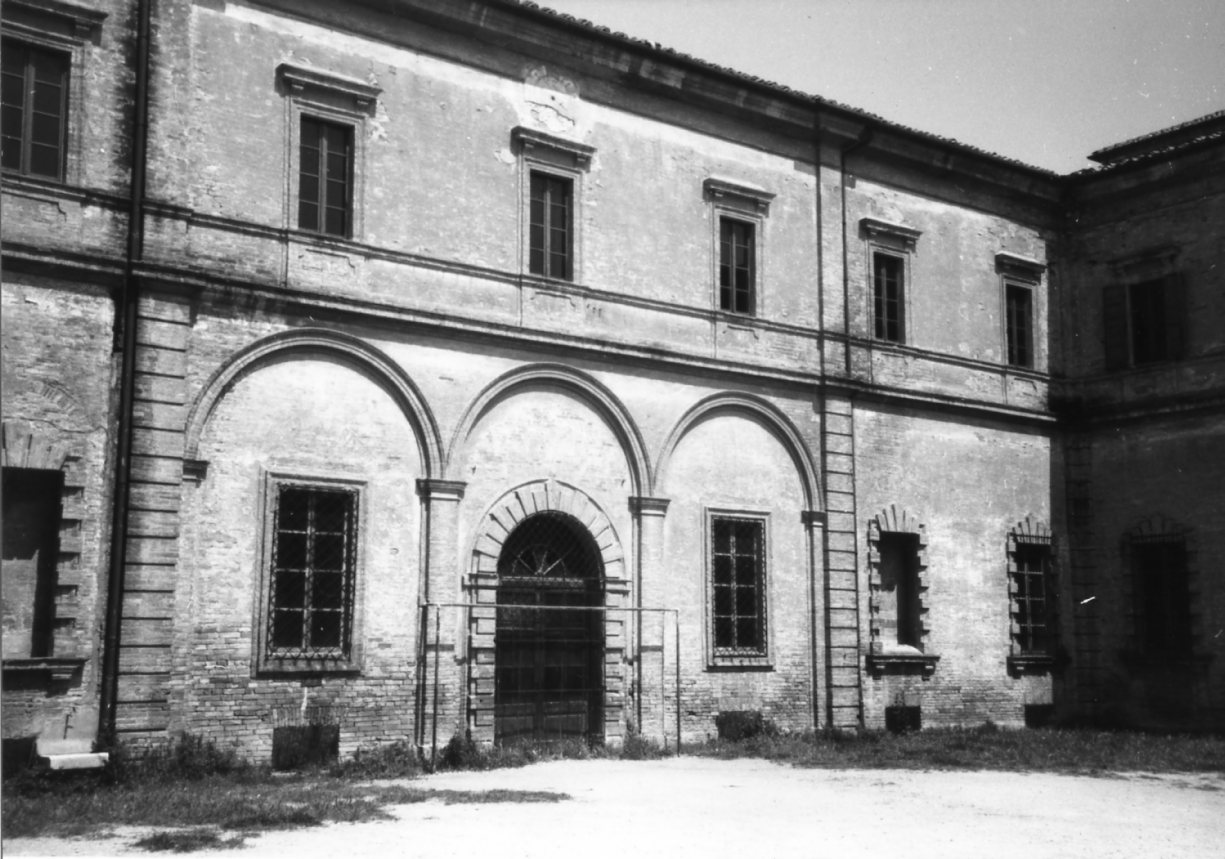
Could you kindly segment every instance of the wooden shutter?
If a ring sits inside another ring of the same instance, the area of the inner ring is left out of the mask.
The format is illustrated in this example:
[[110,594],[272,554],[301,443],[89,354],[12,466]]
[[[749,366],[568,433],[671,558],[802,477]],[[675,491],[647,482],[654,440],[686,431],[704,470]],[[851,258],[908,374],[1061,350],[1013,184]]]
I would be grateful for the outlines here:
[[1123,285],[1113,284],[1104,287],[1102,300],[1104,329],[1103,338],[1106,369],[1113,370],[1128,367],[1129,359],[1126,290]]
[[1186,315],[1184,282],[1180,274],[1175,273],[1166,278],[1164,284],[1164,310],[1166,359],[1177,360],[1182,358],[1184,353],[1184,332]]

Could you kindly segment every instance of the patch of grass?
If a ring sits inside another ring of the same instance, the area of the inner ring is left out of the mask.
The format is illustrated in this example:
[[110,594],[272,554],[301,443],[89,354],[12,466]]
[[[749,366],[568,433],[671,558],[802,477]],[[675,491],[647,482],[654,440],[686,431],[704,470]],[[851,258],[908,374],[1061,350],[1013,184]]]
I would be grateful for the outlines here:
[[758,735],[740,741],[712,740],[705,744],[686,747],[686,753],[724,758],[752,757],[791,763],[798,766],[832,768],[987,769],[991,770],[1096,773],[1114,771],[1197,772],[1225,771],[1225,736],[1153,735],[1134,732],[1044,729],[1002,730],[989,723],[978,728],[932,729],[896,735],[882,732]]
[[155,852],[193,852],[206,849],[233,849],[243,847],[246,843],[242,835],[223,839],[217,831],[205,830],[168,831],[158,832],[134,842],[133,847]]
[[342,778],[371,780],[375,779],[404,778],[416,777],[425,771],[424,765],[416,746],[406,740],[401,740],[390,744],[358,748],[352,758],[334,764],[331,768],[331,774]]

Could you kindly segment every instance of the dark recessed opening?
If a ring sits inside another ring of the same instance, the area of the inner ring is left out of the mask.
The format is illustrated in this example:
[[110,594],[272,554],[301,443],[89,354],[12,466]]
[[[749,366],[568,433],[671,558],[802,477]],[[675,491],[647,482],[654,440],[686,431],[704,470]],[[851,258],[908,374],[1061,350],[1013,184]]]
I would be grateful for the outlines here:
[[28,768],[35,760],[35,737],[22,737],[18,738],[3,738],[2,743],[2,759],[0,763],[4,778],[14,776]]
[[335,725],[308,725],[274,728],[273,735],[272,765],[274,770],[292,770],[332,763],[338,759],[339,727]]
[[892,733],[902,733],[921,730],[921,708],[917,706],[889,706],[885,710],[886,729]]
[[1024,706],[1024,718],[1026,727],[1033,728],[1045,727],[1051,724],[1054,716],[1054,706],[1051,704],[1034,704]]

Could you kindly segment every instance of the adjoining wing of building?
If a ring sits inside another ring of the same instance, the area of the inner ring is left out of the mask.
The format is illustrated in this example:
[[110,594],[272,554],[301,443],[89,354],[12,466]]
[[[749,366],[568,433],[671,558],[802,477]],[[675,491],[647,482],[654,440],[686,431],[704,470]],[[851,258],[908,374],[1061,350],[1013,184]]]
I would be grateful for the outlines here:
[[1225,287],[1225,113],[1093,153],[1099,167],[1063,177],[511,0],[5,0],[3,11],[3,737],[66,753],[117,740],[152,744],[187,731],[264,760],[297,742],[317,743],[321,754],[405,739],[428,750],[460,733],[482,742],[569,734],[616,745],[632,732],[670,743],[714,736],[721,714],[755,710],[785,730],[1092,722],[1187,730],[1225,727]]

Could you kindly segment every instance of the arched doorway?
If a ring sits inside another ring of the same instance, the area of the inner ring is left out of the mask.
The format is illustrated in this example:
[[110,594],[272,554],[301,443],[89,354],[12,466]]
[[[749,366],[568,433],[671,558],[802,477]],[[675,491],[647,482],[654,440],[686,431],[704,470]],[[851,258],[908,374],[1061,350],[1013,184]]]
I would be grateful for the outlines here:
[[589,532],[569,515],[546,511],[524,519],[507,538],[498,559],[498,611],[495,650],[495,739],[502,741],[580,736],[599,740],[602,726],[604,625],[601,607],[604,571],[601,554]]

